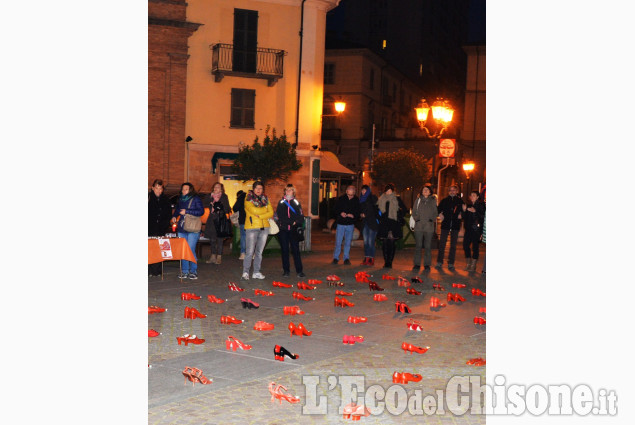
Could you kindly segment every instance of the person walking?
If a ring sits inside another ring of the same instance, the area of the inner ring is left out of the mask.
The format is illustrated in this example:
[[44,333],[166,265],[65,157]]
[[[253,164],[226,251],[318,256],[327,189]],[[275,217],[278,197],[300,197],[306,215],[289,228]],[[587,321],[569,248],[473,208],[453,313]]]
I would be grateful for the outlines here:
[[356,189],[354,185],[349,185],[346,190],[346,193],[339,197],[335,206],[336,223],[335,248],[334,250],[332,264],[338,264],[339,258],[342,248],[342,241],[344,242],[343,255],[343,262],[346,266],[351,264],[349,257],[351,244],[354,230],[354,224],[360,215],[360,207],[359,198],[355,195]]
[[261,273],[262,253],[266,244],[270,226],[268,219],[273,217],[274,212],[270,202],[264,192],[264,186],[262,182],[256,181],[253,185],[253,190],[249,191],[245,199],[244,206],[246,217],[245,225],[246,241],[246,252],[243,262],[243,270],[242,279],[249,280],[249,271],[253,263],[253,271],[252,278],[257,279],[265,279],[265,276]]
[[419,272],[421,261],[421,250],[424,249],[423,263],[425,271],[429,271],[432,259],[431,249],[433,236],[436,228],[436,222],[438,214],[437,204],[437,200],[433,195],[432,187],[429,185],[424,185],[420,194],[414,204],[412,214],[415,224],[413,229],[416,243],[414,255],[414,265],[412,271]]
[[[181,185],[180,194],[177,204],[173,214],[172,222],[176,223],[178,217],[178,223],[177,230],[178,238],[185,238],[196,262],[196,246],[200,236],[200,231],[188,231],[184,230],[185,214],[200,217],[204,214],[204,208],[202,202],[196,193],[193,184],[186,182]],[[198,278],[197,273],[197,263],[186,260],[181,260],[181,273],[178,277],[181,279],[188,278],[194,280]]]
[[441,269],[443,264],[446,244],[448,235],[450,235],[450,248],[448,258],[448,269],[454,269],[455,256],[459,230],[461,226],[462,210],[463,200],[458,195],[458,186],[452,185],[449,189],[449,195],[441,201],[438,206],[439,216],[442,220],[441,227],[441,234],[439,240],[439,245],[436,268]]
[[361,265],[368,265],[373,266],[374,264],[376,235],[378,230],[377,207],[378,198],[372,192],[368,185],[363,185],[361,189],[360,200],[360,208],[361,212],[360,216],[363,220],[364,225],[362,234],[364,242],[364,260]]
[[377,203],[380,215],[378,232],[377,237],[382,239],[382,249],[385,263],[383,268],[392,268],[392,264],[396,249],[395,245],[397,240],[403,237],[403,233],[402,228],[405,223],[404,219],[406,208],[401,198],[394,193],[395,187],[391,182],[385,186],[384,192],[379,198]]
[[245,237],[246,239],[245,228],[245,220],[246,216],[244,208],[244,202],[246,195],[245,191],[239,190],[237,193],[237,199],[232,208],[234,212],[239,212],[239,218],[238,220],[240,232],[240,253],[239,260],[244,260],[246,249],[246,244]]
[[278,236],[281,249],[283,276],[290,276],[289,248],[291,248],[295,267],[298,279],[306,276],[303,272],[303,268],[300,254],[297,228],[303,226],[304,222],[304,217],[300,203],[296,198],[296,189],[292,184],[288,184],[284,191],[284,195],[277,205],[276,214],[279,230]]
[[[163,194],[164,188],[162,179],[154,179],[151,190],[148,195],[148,236],[164,236],[169,231],[171,215],[172,215],[171,205],[167,197]],[[157,276],[161,275],[161,262],[148,265],[148,272],[149,276]]]
[[210,256],[206,261],[209,265],[210,263],[221,264],[222,259],[223,247],[224,240],[229,236],[222,234],[221,221],[226,220],[231,211],[228,197],[225,193],[224,184],[217,182],[213,185],[211,193],[204,198],[203,205],[209,208],[209,214],[203,234],[210,240]]
[[476,266],[479,256],[479,246],[483,230],[483,226],[485,213],[485,204],[480,201],[479,191],[472,191],[469,196],[470,205],[463,204],[462,207],[464,219],[464,233],[463,246],[466,259],[466,271],[476,271]]

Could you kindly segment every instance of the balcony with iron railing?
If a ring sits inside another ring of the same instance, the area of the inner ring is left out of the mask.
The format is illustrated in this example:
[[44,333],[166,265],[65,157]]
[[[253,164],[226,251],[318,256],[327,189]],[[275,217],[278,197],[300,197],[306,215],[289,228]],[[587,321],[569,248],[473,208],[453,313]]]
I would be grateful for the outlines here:
[[283,77],[283,61],[285,53],[284,50],[265,48],[246,49],[236,48],[231,44],[218,43],[210,46],[212,53],[212,67],[211,72],[215,77],[215,82],[220,82],[225,75],[249,78],[255,78],[266,79],[270,87],[276,84],[279,79]]

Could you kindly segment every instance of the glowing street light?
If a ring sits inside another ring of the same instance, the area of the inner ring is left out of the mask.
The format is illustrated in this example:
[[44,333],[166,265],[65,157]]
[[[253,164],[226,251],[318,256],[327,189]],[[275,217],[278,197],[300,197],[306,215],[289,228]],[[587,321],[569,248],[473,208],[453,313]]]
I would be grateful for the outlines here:
[[[440,138],[443,133],[451,122],[453,117],[454,110],[447,100],[438,99],[433,103],[432,107],[429,106],[425,99],[422,99],[415,109],[420,128],[426,131],[429,138]],[[432,135],[426,126],[426,125],[430,110],[432,111],[432,117],[441,128],[439,132]]]

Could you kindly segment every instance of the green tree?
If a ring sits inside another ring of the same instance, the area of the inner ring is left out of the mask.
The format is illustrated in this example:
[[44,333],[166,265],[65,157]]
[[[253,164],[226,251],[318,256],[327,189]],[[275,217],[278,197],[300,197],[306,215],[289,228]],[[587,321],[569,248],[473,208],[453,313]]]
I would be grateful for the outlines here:
[[389,183],[395,184],[397,192],[412,186],[416,187],[424,183],[429,177],[428,162],[424,156],[411,149],[402,149],[397,151],[380,153],[375,156],[373,163],[373,169],[371,176],[374,181],[381,185]]
[[302,166],[301,161],[297,159],[295,148],[287,141],[285,133],[281,137],[277,137],[275,128],[271,132],[271,138],[269,134],[270,126],[267,127],[262,145],[259,141],[257,136],[252,145],[244,144],[239,147],[238,155],[232,166],[232,170],[242,181],[253,180],[260,180],[265,183],[277,180],[287,180],[292,173],[299,170]]

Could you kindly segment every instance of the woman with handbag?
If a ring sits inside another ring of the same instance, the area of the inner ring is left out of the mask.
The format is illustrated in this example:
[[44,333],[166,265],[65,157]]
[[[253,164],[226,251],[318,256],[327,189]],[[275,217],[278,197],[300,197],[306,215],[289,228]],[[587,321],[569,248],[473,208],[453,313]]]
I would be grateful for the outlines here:
[[[173,214],[172,223],[178,222],[177,231],[178,237],[186,239],[189,247],[196,261],[196,246],[199,239],[202,225],[201,221],[201,217],[204,213],[204,208],[200,199],[196,194],[194,187],[191,183],[186,182],[181,185],[180,194],[177,205]],[[188,278],[193,280],[197,279],[197,263],[185,260],[181,260],[181,274],[177,277],[180,279]]]
[[[172,213],[170,201],[163,193],[164,188],[162,179],[154,179],[151,190],[148,195],[148,236],[164,236],[169,230],[171,217]],[[157,276],[161,275],[161,263],[148,264],[148,272],[149,276]]]
[[415,223],[413,230],[416,244],[414,255],[414,265],[412,270],[418,273],[421,265],[421,250],[424,249],[424,271],[430,270],[432,258],[431,250],[433,237],[436,226],[436,222],[438,214],[437,205],[437,201],[433,194],[431,185],[425,185],[422,189],[420,194],[414,204],[412,212],[412,217]]
[[246,240],[246,253],[243,262],[243,273],[241,278],[245,280],[249,280],[249,271],[253,262],[253,271],[252,278],[257,279],[264,279],[265,277],[260,271],[262,259],[262,253],[266,244],[270,228],[269,219],[273,217],[274,212],[270,202],[264,192],[264,186],[262,182],[256,181],[253,185],[253,190],[249,191],[245,199],[244,205],[246,216],[245,226]]
[[290,275],[289,248],[290,246],[298,279],[307,276],[303,273],[303,269],[299,247],[300,238],[298,232],[304,226],[304,216],[299,202],[296,198],[296,189],[292,184],[288,184],[285,189],[284,196],[277,206],[276,215],[279,228],[278,236],[281,249],[283,272],[285,277]]
[[210,256],[205,263],[210,263],[221,264],[222,253],[224,240],[228,237],[231,237],[231,224],[228,217],[231,211],[228,197],[225,193],[224,186],[221,182],[217,182],[213,185],[211,194],[206,196],[203,202],[204,206],[208,207],[210,211],[203,234],[210,239],[210,248],[211,252]]
[[472,191],[468,197],[471,202],[469,206],[465,204],[462,204],[464,224],[464,235],[463,244],[466,260],[466,271],[475,271],[478,258],[479,258],[479,245],[483,228],[482,228],[485,212],[485,204],[479,200],[479,191]]
[[396,250],[395,241],[403,237],[402,226],[406,224],[404,219],[406,208],[401,198],[394,193],[395,187],[391,182],[385,186],[384,192],[379,198],[377,203],[380,217],[379,228],[377,237],[382,239],[382,249],[385,263],[383,268],[392,268],[392,264]]

